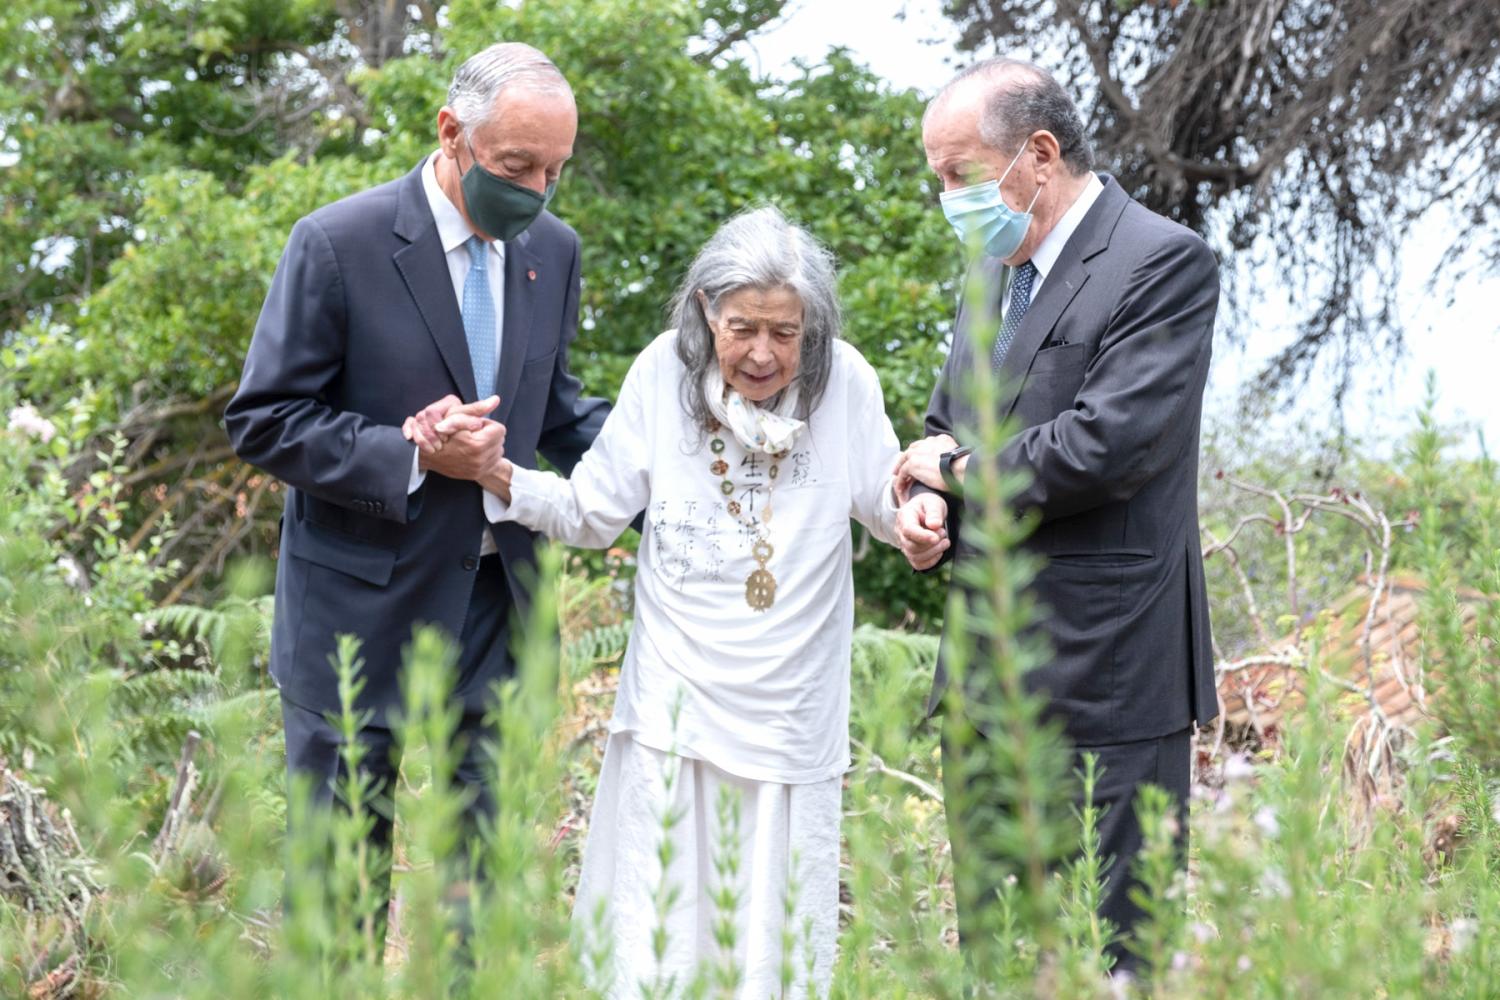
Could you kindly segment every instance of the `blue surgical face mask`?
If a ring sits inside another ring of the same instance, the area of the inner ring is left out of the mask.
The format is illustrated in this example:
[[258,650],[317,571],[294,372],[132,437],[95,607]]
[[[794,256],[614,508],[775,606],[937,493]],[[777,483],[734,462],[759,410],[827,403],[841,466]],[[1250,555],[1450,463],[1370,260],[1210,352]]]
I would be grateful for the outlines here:
[[1040,186],[1024,213],[1010,208],[1002,198],[1000,185],[1027,147],[1024,143],[1000,178],[940,193],[940,202],[945,216],[966,246],[978,245],[986,255],[1004,259],[1015,253],[1024,240],[1033,218],[1031,210],[1040,194]]

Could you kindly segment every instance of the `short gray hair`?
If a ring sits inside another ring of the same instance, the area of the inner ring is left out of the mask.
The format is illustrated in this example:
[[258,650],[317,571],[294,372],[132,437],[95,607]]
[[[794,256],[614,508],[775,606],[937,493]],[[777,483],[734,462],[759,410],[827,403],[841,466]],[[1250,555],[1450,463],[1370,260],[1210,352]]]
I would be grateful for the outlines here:
[[[776,207],[765,206],[743,212],[722,225],[697,254],[673,300],[670,314],[677,331],[676,353],[688,371],[680,389],[683,408],[691,420],[703,428],[713,419],[703,386],[710,367],[718,364],[713,332],[708,325],[708,314],[716,314],[723,297],[739,290],[789,288],[799,296],[803,309],[800,361],[794,383],[798,388],[797,419],[806,419],[815,410],[827,386],[832,364],[833,341],[840,337],[841,319],[833,255],[804,229],[788,221]],[[707,314],[698,296],[700,290],[708,302]]]
[[516,41],[492,45],[470,57],[457,70],[448,90],[447,101],[467,134],[487,121],[503,88],[515,84],[522,84],[536,91],[564,93],[571,97],[572,91],[563,74],[547,56],[531,46]]
[[957,87],[971,81],[988,84],[978,129],[981,140],[988,147],[1007,156],[1014,155],[1028,136],[1041,129],[1052,133],[1059,143],[1061,159],[1077,177],[1094,166],[1094,154],[1085,132],[1082,118],[1075,104],[1055,78],[1045,70],[1031,63],[1010,58],[998,57],[980,62],[958,73],[939,93],[929,107],[935,107]]

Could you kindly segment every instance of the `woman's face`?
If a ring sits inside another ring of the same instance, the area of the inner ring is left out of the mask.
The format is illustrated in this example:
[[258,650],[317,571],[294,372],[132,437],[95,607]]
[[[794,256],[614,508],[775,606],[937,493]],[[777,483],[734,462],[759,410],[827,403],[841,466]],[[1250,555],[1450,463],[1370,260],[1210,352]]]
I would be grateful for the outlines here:
[[723,295],[714,314],[702,290],[697,294],[715,338],[716,352],[724,382],[752,402],[764,402],[785,388],[796,375],[800,364],[803,329],[803,305],[798,294],[788,286],[767,289],[743,288]]

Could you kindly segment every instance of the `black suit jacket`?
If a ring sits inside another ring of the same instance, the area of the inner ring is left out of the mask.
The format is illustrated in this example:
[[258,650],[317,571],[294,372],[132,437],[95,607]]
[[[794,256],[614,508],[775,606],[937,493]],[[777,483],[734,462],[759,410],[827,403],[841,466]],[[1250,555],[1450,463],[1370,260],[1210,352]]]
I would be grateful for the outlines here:
[[[1016,508],[1038,512],[1041,524],[1025,545],[1046,560],[1031,587],[1052,652],[1051,661],[1027,675],[1027,686],[1047,694],[1050,711],[1079,747],[1155,738],[1214,718],[1217,705],[1197,515],[1199,425],[1219,289],[1216,259],[1197,235],[1133,202],[1111,177],[1101,176],[1105,188],[1075,231],[1024,316],[1003,365],[1000,417],[1014,417],[1022,429],[998,453],[969,459],[1029,473],[1030,483],[1016,498]],[[973,317],[961,312],[954,344],[927,413],[927,432],[973,441],[974,416],[962,388],[975,360],[968,332]],[[953,557],[961,563],[976,553],[963,539],[961,501],[950,500]],[[928,711],[935,710],[947,684],[941,655]],[[1002,266],[991,258],[976,264],[999,289]],[[969,673],[984,671],[982,656]],[[976,362],[989,369],[988,352]]]
[[[405,418],[448,393],[472,402],[477,395],[462,320],[438,232],[424,192],[420,165],[404,177],[319,209],[294,225],[253,334],[240,385],[225,414],[227,431],[238,456],[286,482],[270,671],[289,700],[316,711],[338,708],[335,674],[329,662],[337,632],[360,636],[366,683],[360,707],[381,709],[399,705],[401,651],[418,623],[431,623],[460,636],[477,567],[484,519],[480,487],[429,472],[421,489],[407,496],[414,447],[399,430]],[[493,417],[507,425],[506,456],[522,466],[535,467],[537,452],[569,471],[596,436],[609,408],[604,401],[580,397],[580,383],[568,372],[568,347],[575,335],[579,293],[579,241],[572,229],[546,211],[520,237],[506,244],[502,333],[496,390],[502,401]],[[490,525],[515,600],[524,611],[535,536],[516,524]],[[469,708],[481,707],[490,677],[474,677],[458,693]]]

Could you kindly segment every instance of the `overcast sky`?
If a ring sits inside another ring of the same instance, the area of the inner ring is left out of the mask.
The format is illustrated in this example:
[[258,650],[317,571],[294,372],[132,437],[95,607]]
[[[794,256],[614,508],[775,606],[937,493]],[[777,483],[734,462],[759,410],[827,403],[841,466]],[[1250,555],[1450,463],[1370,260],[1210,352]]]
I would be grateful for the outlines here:
[[[1426,370],[1436,370],[1442,419],[1482,426],[1492,455],[1500,446],[1500,278],[1468,279],[1451,304],[1431,298],[1424,287],[1434,259],[1445,247],[1453,221],[1442,217],[1422,219],[1404,253],[1405,282],[1400,301],[1408,335],[1408,354],[1397,359],[1372,358],[1364,363],[1347,415],[1350,427],[1363,436],[1388,439],[1410,428],[1409,414],[1421,401]],[[736,50],[768,76],[787,72],[793,59],[818,62],[831,46],[843,45],[896,87],[911,87],[929,95],[971,58],[956,50],[954,25],[942,16],[940,0],[859,0],[856,18],[846,0],[794,0],[786,17]],[[1245,344],[1235,348],[1219,337],[1209,391],[1209,419],[1226,418],[1244,381],[1293,337],[1294,314],[1274,294],[1256,311],[1259,318]],[[1318,378],[1299,401],[1292,419],[1326,411],[1330,382]],[[1266,267],[1260,280],[1275,281],[1274,269]],[[1039,53],[1019,53],[1043,62]]]

